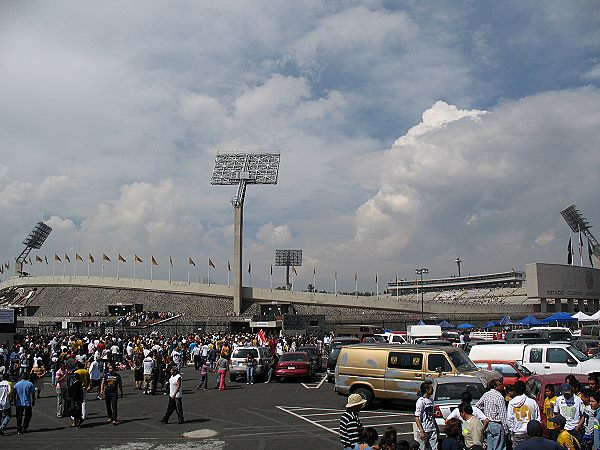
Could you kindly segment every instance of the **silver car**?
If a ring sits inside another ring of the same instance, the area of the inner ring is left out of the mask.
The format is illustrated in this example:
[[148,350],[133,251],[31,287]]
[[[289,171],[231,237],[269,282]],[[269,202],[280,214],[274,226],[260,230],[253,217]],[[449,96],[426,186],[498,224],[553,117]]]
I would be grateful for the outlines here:
[[246,360],[249,353],[252,353],[255,359],[254,375],[257,377],[264,377],[267,373],[271,357],[269,349],[264,347],[247,346],[249,347],[238,347],[233,351],[230,362],[230,380],[235,381],[239,376],[246,378]]

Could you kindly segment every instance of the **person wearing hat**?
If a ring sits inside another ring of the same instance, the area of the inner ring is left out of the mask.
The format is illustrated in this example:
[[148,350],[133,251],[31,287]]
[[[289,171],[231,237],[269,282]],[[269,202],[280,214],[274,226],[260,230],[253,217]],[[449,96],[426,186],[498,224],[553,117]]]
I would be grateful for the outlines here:
[[347,401],[345,413],[341,417],[339,431],[341,443],[344,449],[353,449],[355,445],[360,443],[363,430],[362,424],[358,416],[358,412],[362,409],[366,402],[361,395],[356,393],[350,395]]
[[581,440],[584,420],[583,414],[584,404],[580,397],[573,394],[572,386],[568,383],[561,384],[561,395],[557,397],[553,412],[563,417],[566,421],[564,429],[572,435],[578,440]]
[[520,443],[514,450],[564,450],[564,448],[556,442],[552,440],[544,438],[542,425],[539,421],[534,419],[528,422],[527,427],[527,431],[528,439]]
[[568,450],[580,450],[581,446],[578,439],[576,438],[570,433],[565,429],[567,423],[567,419],[561,415],[557,415],[550,420],[555,424],[558,431],[557,443]]

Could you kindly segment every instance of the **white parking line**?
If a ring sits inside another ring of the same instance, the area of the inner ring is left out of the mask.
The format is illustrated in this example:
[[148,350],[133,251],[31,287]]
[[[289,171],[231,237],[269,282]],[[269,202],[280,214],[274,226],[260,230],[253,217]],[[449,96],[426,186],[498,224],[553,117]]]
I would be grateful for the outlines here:
[[316,386],[307,386],[307,384],[315,384],[315,383],[301,383],[302,385],[303,386],[308,389],[319,389],[327,378],[327,375],[324,375],[320,382],[316,383],[316,384]]
[[[337,426],[331,426],[339,423],[339,416],[345,412],[345,410],[340,409],[309,407],[281,406],[275,406],[280,410],[327,431],[335,434],[339,434]],[[361,411],[361,420],[365,426],[373,426],[377,427],[390,426],[404,426],[414,424],[413,420],[407,422],[407,417],[412,417],[412,414],[390,411]],[[413,432],[403,432],[399,430],[398,435],[409,435]],[[382,421],[383,418],[389,418],[388,421]],[[338,417],[330,418],[335,413]],[[394,417],[397,421],[393,422]]]

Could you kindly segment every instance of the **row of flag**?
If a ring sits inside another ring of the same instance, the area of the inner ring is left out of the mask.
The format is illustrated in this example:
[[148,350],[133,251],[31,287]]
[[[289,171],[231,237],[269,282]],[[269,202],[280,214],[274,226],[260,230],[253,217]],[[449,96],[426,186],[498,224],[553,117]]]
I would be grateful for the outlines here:
[[[573,265],[573,257],[572,238],[570,237],[568,242],[567,251],[567,265]],[[593,250],[590,240],[588,236],[587,243],[587,250],[590,267],[594,267],[593,258],[592,260]],[[580,265],[583,266],[583,242],[582,237],[580,231],[579,236],[578,248],[580,259]]]

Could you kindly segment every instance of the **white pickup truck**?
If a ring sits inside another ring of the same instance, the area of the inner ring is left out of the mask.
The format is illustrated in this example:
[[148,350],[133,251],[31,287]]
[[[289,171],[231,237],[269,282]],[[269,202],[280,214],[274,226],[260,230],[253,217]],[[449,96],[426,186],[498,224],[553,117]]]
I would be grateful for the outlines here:
[[528,369],[538,374],[568,373],[579,374],[587,374],[591,372],[600,372],[600,359],[590,358],[575,347],[567,343],[550,343],[546,344],[494,344],[472,347],[469,358],[475,362],[492,360],[497,361],[515,361],[519,362]]

